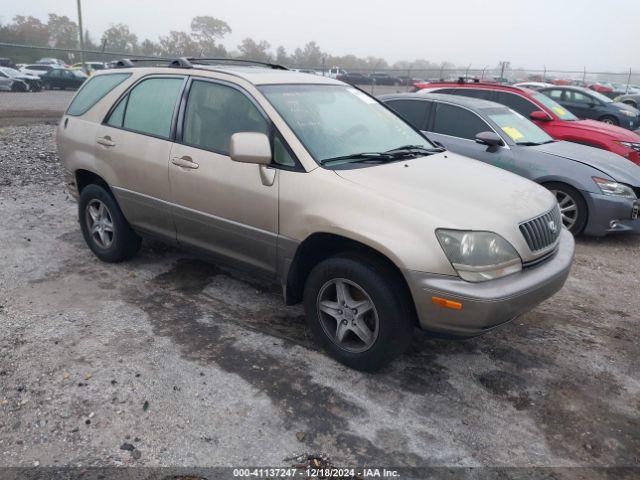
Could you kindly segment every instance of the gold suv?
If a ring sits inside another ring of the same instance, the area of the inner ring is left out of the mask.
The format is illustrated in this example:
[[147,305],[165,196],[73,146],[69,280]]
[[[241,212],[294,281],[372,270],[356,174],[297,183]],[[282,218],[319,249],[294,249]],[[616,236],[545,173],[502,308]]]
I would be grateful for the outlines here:
[[77,92],[58,128],[58,148],[69,175],[69,187],[79,201],[79,221],[88,246],[102,261],[119,262],[137,253],[143,235],[151,235],[219,260],[235,262],[280,282],[287,305],[303,301],[308,324],[321,344],[338,360],[354,368],[375,371],[406,349],[415,327],[452,336],[479,335],[526,312],[561,289],[568,275],[574,252],[574,239],[562,226],[559,209],[551,192],[512,173],[442,150],[368,94],[331,78],[289,71],[277,66],[180,59],[165,67],[130,67],[99,71]]

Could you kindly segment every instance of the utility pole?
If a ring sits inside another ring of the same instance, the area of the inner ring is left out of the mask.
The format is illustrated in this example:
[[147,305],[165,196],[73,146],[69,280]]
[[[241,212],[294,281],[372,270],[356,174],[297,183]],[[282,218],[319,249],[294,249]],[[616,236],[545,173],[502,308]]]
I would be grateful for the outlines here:
[[81,0],[77,0],[78,25],[79,29],[80,54],[80,58],[83,72],[87,74],[87,70],[84,58],[84,43],[82,17],[81,4]]

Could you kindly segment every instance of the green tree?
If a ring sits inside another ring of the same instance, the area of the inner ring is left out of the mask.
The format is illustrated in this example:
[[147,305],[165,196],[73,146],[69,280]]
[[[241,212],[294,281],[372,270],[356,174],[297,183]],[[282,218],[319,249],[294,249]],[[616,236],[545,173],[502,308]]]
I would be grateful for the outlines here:
[[160,37],[159,44],[163,55],[170,57],[177,56],[186,56],[191,57],[200,56],[200,51],[201,49],[197,41],[196,41],[187,33],[179,31],[172,31],[166,36]]
[[191,36],[198,45],[199,49],[205,57],[225,57],[227,54],[225,47],[217,42],[232,31],[230,27],[225,21],[209,16],[197,16],[192,19],[191,26]]
[[279,46],[276,51],[276,57],[275,62],[278,64],[283,65],[287,65],[290,61],[285,48],[283,46]]
[[139,49],[141,54],[148,56],[162,56],[162,48],[159,44],[148,39],[145,39],[140,45]]
[[135,53],[138,48],[138,40],[136,35],[132,33],[127,25],[123,24],[114,24],[102,34],[102,42],[106,42],[106,50],[129,53]]
[[239,57],[245,59],[267,62],[272,61],[271,55],[268,51],[271,45],[266,41],[257,42],[250,38],[245,38],[240,45],[237,46],[240,53]]
[[296,67],[303,68],[317,68],[322,65],[322,60],[323,54],[320,48],[314,40],[306,44],[303,49],[297,48],[292,56],[292,62]]
[[49,45],[59,48],[77,48],[79,44],[78,25],[66,16],[61,16],[51,13],[48,16],[48,21],[47,26],[49,34]]

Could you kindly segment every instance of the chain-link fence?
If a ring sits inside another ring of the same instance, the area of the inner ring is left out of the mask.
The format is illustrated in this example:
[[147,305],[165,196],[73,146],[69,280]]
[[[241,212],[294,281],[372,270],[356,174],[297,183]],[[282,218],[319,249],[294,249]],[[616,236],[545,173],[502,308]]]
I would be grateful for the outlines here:
[[[511,83],[528,81],[589,86],[602,83],[622,93],[633,90],[640,85],[640,72],[632,69],[616,72],[590,70],[586,67],[579,69],[513,68],[506,62],[499,67],[493,68],[486,67],[478,68],[472,66],[451,68],[447,67],[433,68],[384,68],[374,67],[370,68],[354,67],[347,65],[285,65],[286,67],[313,74],[337,77],[366,89],[373,94],[413,90],[415,82],[468,81]],[[158,57],[111,50],[104,43],[100,50],[84,50],[13,44],[0,42],[0,63],[20,64],[33,63],[44,57],[55,57],[69,64],[79,63],[83,57],[85,62],[108,62],[123,58],[156,60],[160,61],[165,59]]]

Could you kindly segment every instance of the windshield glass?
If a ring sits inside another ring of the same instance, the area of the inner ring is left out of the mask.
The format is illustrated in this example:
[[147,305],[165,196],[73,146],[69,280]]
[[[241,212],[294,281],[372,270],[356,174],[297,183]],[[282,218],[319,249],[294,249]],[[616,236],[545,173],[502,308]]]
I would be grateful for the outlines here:
[[532,122],[519,114],[510,110],[502,109],[496,109],[494,110],[488,110],[485,112],[494,123],[518,145],[537,145],[553,141],[553,139],[545,132]]
[[17,77],[21,75],[20,72],[19,72],[14,69],[7,67],[2,67],[0,70],[8,76],[13,78]]
[[552,99],[544,94],[540,93],[536,93],[531,96],[535,99],[549,109],[561,120],[570,121],[575,121],[579,119],[574,115]]
[[347,156],[365,152],[382,152],[408,145],[420,146],[431,149],[434,145],[374,99],[354,88],[337,85],[270,85],[259,88],[264,94],[317,162],[333,158]]
[[595,98],[604,103],[611,103],[614,101],[613,100],[606,96],[594,90],[589,90],[587,94]]

